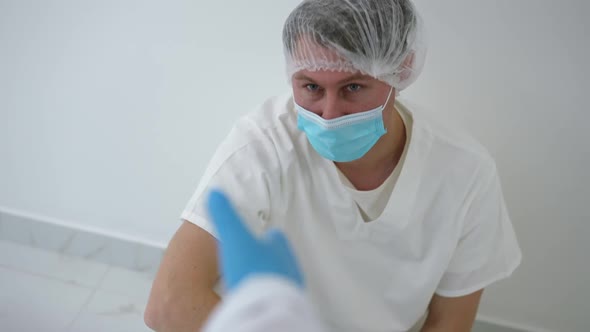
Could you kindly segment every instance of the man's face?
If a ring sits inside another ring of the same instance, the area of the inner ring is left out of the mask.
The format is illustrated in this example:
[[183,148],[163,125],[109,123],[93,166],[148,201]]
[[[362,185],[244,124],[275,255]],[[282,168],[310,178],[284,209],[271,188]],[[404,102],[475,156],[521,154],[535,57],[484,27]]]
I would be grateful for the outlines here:
[[[385,83],[370,76],[358,73],[327,71],[323,70],[317,71],[302,70],[292,75],[292,84],[294,99],[297,104],[310,111],[315,113],[325,119],[334,119],[345,115],[372,110],[384,104],[390,91],[391,87]],[[391,93],[390,105],[393,101],[395,92]]]

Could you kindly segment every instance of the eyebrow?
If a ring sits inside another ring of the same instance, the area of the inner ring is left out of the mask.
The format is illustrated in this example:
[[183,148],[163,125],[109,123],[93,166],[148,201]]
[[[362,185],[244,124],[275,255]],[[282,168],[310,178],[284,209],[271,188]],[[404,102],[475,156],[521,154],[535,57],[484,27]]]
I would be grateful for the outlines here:
[[[358,73],[354,75],[337,82],[337,84],[342,84],[354,81],[364,80],[365,81],[369,79],[367,76],[359,73]],[[300,73],[301,74],[296,74],[293,79],[300,80],[307,80],[313,82],[315,82],[315,80],[305,75]]]

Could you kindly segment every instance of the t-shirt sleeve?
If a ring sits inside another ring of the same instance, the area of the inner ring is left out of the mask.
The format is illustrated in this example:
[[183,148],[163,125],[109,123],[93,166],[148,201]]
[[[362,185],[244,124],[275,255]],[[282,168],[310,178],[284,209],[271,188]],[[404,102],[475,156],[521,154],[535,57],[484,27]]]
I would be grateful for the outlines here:
[[521,251],[510,219],[507,210],[495,164],[492,162],[491,167],[484,167],[488,170],[478,179],[467,197],[465,215],[461,233],[455,250],[451,260],[437,287],[436,294],[447,297],[456,297],[470,294],[511,275],[521,261]]
[[276,154],[271,143],[243,132],[235,128],[218,148],[210,162],[195,191],[181,214],[181,219],[186,220],[202,228],[217,238],[216,232],[210,221],[205,205],[208,194],[214,188],[225,192],[244,221],[255,234],[261,234],[267,227],[267,222],[270,218],[272,191],[278,173],[275,168],[277,167]]

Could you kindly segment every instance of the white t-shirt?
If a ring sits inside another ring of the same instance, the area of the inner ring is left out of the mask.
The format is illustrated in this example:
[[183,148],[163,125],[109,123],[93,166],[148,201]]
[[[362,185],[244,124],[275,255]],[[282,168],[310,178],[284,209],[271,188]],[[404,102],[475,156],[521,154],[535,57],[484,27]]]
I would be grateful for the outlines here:
[[341,181],[347,188],[352,198],[358,206],[361,216],[365,222],[376,220],[379,217],[386,207],[396,182],[401,172],[407,153],[412,131],[413,121],[410,114],[403,108],[396,108],[406,128],[406,140],[403,152],[398,163],[392,172],[384,182],[377,189],[366,191],[358,191],[351,182],[347,179],[345,175],[338,170]]
[[256,111],[240,119],[216,152],[181,217],[216,235],[204,209],[204,199],[209,189],[215,187],[227,193],[253,232],[260,234],[272,226],[283,230],[291,242],[305,276],[307,295],[330,331],[408,331],[423,317],[433,293],[448,297],[467,295],[511,274],[520,263],[521,253],[505,205],[494,161],[483,147],[467,135],[437,124],[418,108],[398,99],[394,106],[412,116],[411,136],[400,172],[385,208],[377,219],[365,223],[352,194],[343,183],[333,162],[320,156],[309,143],[304,133],[297,129],[297,120],[291,95],[270,98]]

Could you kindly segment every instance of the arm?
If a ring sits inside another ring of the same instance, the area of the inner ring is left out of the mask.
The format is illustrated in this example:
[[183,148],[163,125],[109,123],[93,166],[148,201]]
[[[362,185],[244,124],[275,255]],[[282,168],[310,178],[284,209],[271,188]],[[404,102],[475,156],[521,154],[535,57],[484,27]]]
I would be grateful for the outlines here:
[[462,231],[452,258],[445,272],[440,280],[435,294],[431,300],[429,307],[429,311],[423,331],[470,331],[472,327],[483,290],[487,286],[511,275],[521,260],[521,252],[508,214],[495,164],[488,160],[486,164],[482,164],[468,193],[462,225]]
[[193,332],[199,330],[213,309],[220,300],[213,288],[219,276],[217,263],[216,244],[216,239],[201,228],[185,220],[170,242],[163,258],[158,272],[154,281],[144,316],[144,320],[147,326],[158,332],[166,332],[170,331],[179,332],[188,331]]
[[429,305],[429,312],[425,323],[421,331],[424,332],[467,332],[471,331],[476,315],[483,289],[464,296],[456,297],[445,297],[435,294],[432,299]]

